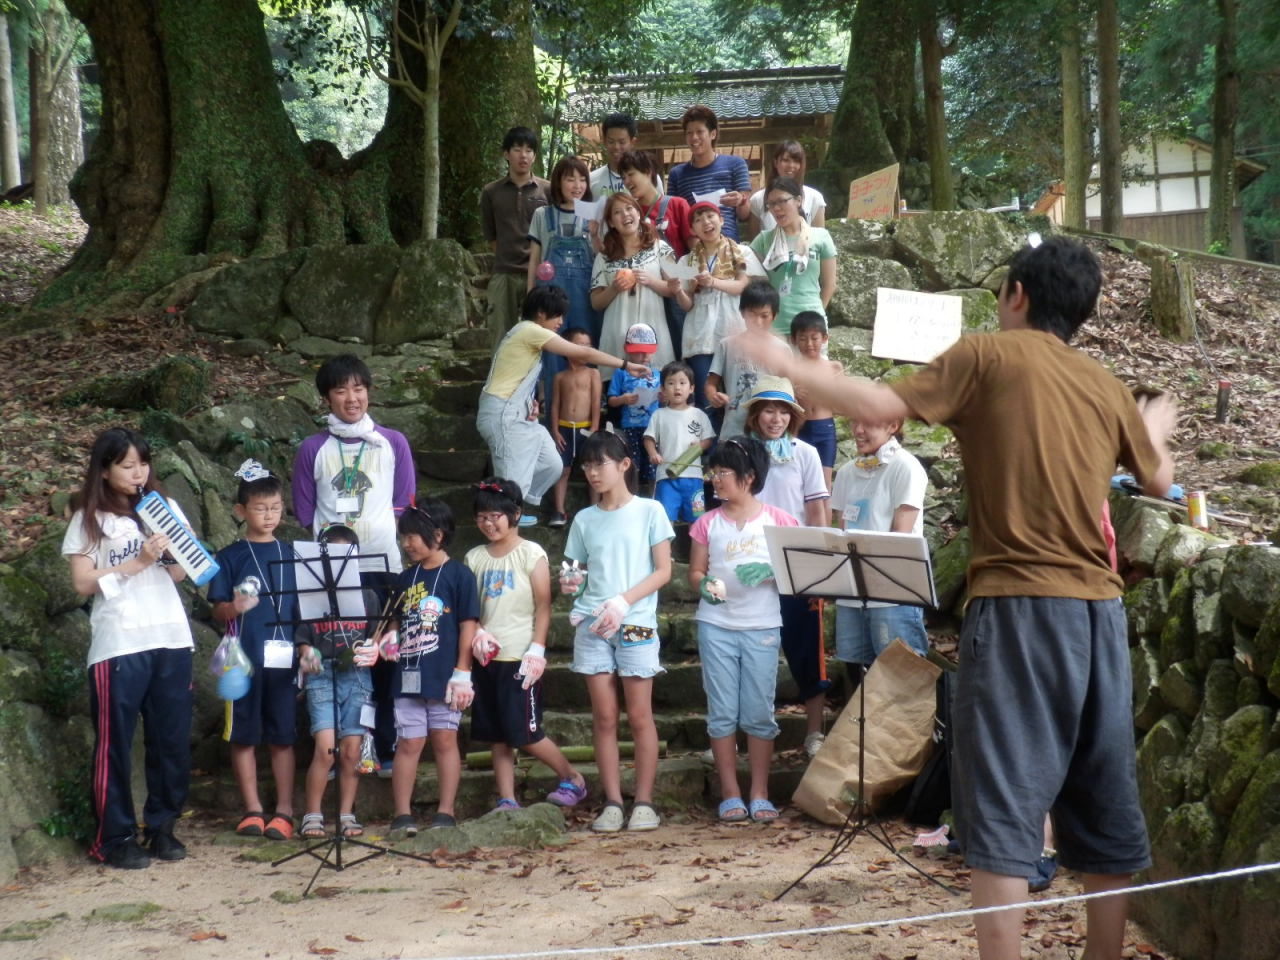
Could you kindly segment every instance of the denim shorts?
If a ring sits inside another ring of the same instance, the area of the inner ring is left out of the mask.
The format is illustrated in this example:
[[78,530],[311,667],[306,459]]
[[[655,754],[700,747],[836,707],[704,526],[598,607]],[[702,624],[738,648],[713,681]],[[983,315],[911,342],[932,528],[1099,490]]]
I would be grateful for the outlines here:
[[666,671],[660,664],[660,643],[657,628],[640,628],[625,624],[620,631],[606,641],[588,629],[595,618],[589,616],[577,625],[574,637],[572,672],[589,675],[615,672],[621,677],[651,678]]
[[[372,702],[372,683],[368,668],[336,669],[338,705],[339,738],[363,735],[365,728],[361,721],[362,708]],[[313,735],[322,730],[332,730],[334,726],[333,693],[334,665],[332,661],[326,661],[322,675],[309,677],[306,689],[306,697],[310,722],[310,730]]]
[[766,740],[774,740],[780,731],[773,711],[779,661],[780,633],[779,628],[737,631],[698,621],[698,643],[704,689],[707,699],[707,730],[710,737],[729,737],[740,729],[750,736]]
[[847,663],[869,664],[897,638],[901,638],[906,645],[922,657],[928,654],[928,638],[924,623],[922,608],[910,606],[867,607],[864,615],[863,608],[838,605],[836,617],[836,657]]
[[461,711],[454,710],[442,701],[410,696],[394,697],[394,709],[396,729],[398,737],[406,739],[424,738],[433,730],[458,730],[462,716]]

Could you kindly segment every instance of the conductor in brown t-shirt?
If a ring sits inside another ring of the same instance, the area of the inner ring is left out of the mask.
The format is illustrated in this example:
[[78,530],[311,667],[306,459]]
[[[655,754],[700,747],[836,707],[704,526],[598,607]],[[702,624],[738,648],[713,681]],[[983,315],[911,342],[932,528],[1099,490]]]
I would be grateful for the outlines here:
[[[1067,344],[1095,307],[1103,276],[1097,258],[1081,244],[1057,236],[1015,255],[998,298],[1000,333],[967,336],[915,375],[888,386],[857,380],[814,376],[807,366],[759,349],[759,359],[805,388],[807,395],[855,419],[883,422],[908,417],[950,427],[959,443],[971,498],[970,527],[973,549],[968,575],[969,603],[962,628],[952,732],[954,737],[953,800],[957,834],[972,872],[973,903],[977,908],[1024,901],[1042,847],[1044,816],[1052,813],[1061,865],[1082,872],[1087,893],[1122,889],[1132,873],[1150,865],[1145,825],[1138,803],[1132,730],[1131,683],[1121,579],[1113,572],[1097,515],[1118,462],[1133,473],[1148,494],[1162,497],[1172,482],[1173,466],[1166,442],[1177,418],[1168,397],[1136,403],[1127,389],[1097,362]],[[1123,945],[1127,901],[1122,895],[1087,902],[1090,956],[1118,957]],[[978,916],[976,924],[982,960],[1019,957],[1023,917],[1014,911]]]

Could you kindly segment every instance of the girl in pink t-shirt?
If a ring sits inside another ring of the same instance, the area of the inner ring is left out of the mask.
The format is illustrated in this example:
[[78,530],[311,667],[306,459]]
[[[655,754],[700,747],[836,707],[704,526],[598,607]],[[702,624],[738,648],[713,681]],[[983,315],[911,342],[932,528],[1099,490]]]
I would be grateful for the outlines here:
[[[768,797],[768,777],[778,725],[773,714],[781,622],[778,590],[764,532],[768,526],[797,526],[796,520],[786,512],[757,500],[769,470],[769,454],[761,442],[744,436],[721,441],[709,456],[713,492],[722,505],[702,515],[690,529],[689,585],[701,595],[696,618],[704,688],[707,698],[707,727],[723,794],[719,812],[721,821],[770,820],[779,815]],[[736,732],[746,732],[750,773],[749,803],[743,803],[736,774]]]

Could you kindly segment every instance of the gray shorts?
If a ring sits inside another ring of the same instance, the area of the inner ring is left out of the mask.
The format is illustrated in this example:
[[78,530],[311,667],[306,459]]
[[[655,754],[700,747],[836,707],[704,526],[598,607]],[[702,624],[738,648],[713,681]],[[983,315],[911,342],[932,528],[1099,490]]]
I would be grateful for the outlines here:
[[1071,870],[1102,874],[1128,874],[1150,866],[1146,828],[1137,793],[1131,681],[1125,614],[1120,600],[1097,601],[1032,597],[974,598],[966,614],[960,638],[958,677],[951,725],[955,749],[952,773],[953,805],[958,837],[970,867],[1010,876],[1031,876],[1043,845],[1043,819],[1051,811],[1060,863]]

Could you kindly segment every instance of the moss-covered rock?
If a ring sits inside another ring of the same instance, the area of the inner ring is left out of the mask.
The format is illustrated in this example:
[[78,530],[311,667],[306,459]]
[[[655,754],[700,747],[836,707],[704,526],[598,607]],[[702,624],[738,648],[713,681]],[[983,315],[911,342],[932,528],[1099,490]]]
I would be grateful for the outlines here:
[[0,650],[0,704],[20,701],[35,702],[39,700],[43,685],[39,663],[34,653],[14,649]]
[[1162,666],[1166,668],[1173,663],[1192,659],[1194,650],[1194,635],[1192,622],[1193,604],[1193,593],[1191,572],[1184,568],[1176,576],[1169,594],[1165,622],[1160,633],[1160,654]]
[[1210,805],[1216,813],[1223,817],[1231,817],[1263,758],[1268,735],[1275,718],[1274,712],[1266,706],[1256,705],[1239,709],[1223,722],[1215,748],[1208,758],[1208,769],[1210,780]]
[[1271,489],[1280,489],[1280,463],[1272,460],[1253,464],[1243,470],[1238,477],[1243,482]]
[[993,332],[999,329],[998,314],[998,305],[996,297],[991,291],[980,288],[941,291],[944,295],[960,297],[962,301],[962,331],[967,333],[986,332]]
[[378,344],[398,344],[449,335],[466,328],[468,317],[467,282],[479,271],[472,256],[455,241],[444,239],[415,243],[404,249],[400,258],[398,270],[382,310],[375,321],[373,341]]
[[896,255],[919,269],[927,289],[938,291],[981,286],[991,272],[1008,261],[1026,242],[1001,218],[981,212],[955,211],[923,213],[897,222],[894,233]]
[[1154,572],[1156,576],[1170,579],[1177,575],[1178,571],[1195,563],[1207,548],[1224,543],[1224,541],[1187,525],[1180,524],[1173,527],[1161,542],[1158,549]]
[[947,427],[940,425],[932,426],[915,421],[907,421],[903,426],[903,435],[902,446],[916,457],[927,470],[934,463],[942,458],[945,446],[952,439],[952,433]]
[[1280,593],[1280,548],[1235,547],[1227,551],[1222,580],[1223,598],[1233,619],[1250,626],[1258,626]]
[[285,286],[283,299],[290,313],[310,335],[331,339],[353,337],[366,344],[373,343],[376,321],[386,301],[400,264],[401,250],[394,242],[362,245],[311,247],[303,264]]
[[1141,730],[1150,730],[1170,709],[1159,693],[1160,666],[1158,656],[1150,640],[1141,639],[1130,648],[1131,671],[1133,684],[1134,725]]
[[881,287],[904,290],[915,290],[915,284],[908,269],[898,262],[870,257],[853,256],[841,259],[835,290],[827,307],[828,324],[832,327],[854,327],[870,330],[874,327],[878,298],[877,289]]
[[1197,458],[1201,460],[1224,460],[1236,457],[1237,451],[1234,444],[1215,441],[1206,441],[1197,445],[1195,453]]
[[[1275,909],[1280,900],[1280,873],[1271,871],[1254,875],[1238,882],[1214,884],[1211,889],[1218,933],[1218,951],[1216,956],[1222,960],[1273,960],[1276,955],[1276,944],[1280,942],[1280,913]],[[1280,827],[1275,827],[1264,834],[1254,852],[1252,864],[1260,865],[1280,862]]]
[[289,348],[305,360],[322,362],[331,357],[349,353],[362,358],[369,358],[372,354],[372,347],[366,344],[349,342],[314,336],[303,336],[289,342]]
[[1193,662],[1188,659],[1171,664],[1162,674],[1158,683],[1161,699],[1171,707],[1189,717],[1196,717],[1203,698],[1203,680],[1196,670]]
[[557,807],[547,803],[538,803],[517,810],[494,811],[472,820],[465,821],[458,827],[427,831],[395,844],[394,849],[410,852],[431,852],[443,847],[451,853],[461,853],[480,847],[521,847],[533,849],[557,845],[562,841],[565,828],[564,813]]
[[828,220],[826,227],[831,236],[842,265],[847,257],[869,257],[888,259],[894,255],[894,245],[888,222],[855,217],[851,220],[837,219]]
[[829,330],[828,354],[831,359],[840,361],[848,374],[870,378],[878,377],[892,365],[892,361],[873,357],[870,352],[872,338],[871,331],[853,327],[834,327]]
[[14,569],[18,575],[36,584],[46,592],[45,613],[51,618],[76,609],[86,603],[86,598],[77,593],[72,582],[69,562],[61,553],[61,541],[66,525],[61,523],[51,526],[33,548],[15,562]]
[[1280,750],[1272,750],[1258,764],[1233,813],[1222,852],[1221,868],[1232,868],[1253,862],[1255,851],[1261,837],[1280,826]]
[[[1152,880],[1163,880],[1215,871],[1224,835],[1224,825],[1206,803],[1188,803],[1177,807],[1165,821],[1152,843],[1152,866],[1149,875]],[[1215,916],[1209,898],[1193,888],[1176,888],[1161,895],[1134,899],[1134,915],[1177,944],[1181,954],[1190,957],[1213,957]]]
[[149,916],[162,910],[159,905],[149,902],[132,902],[128,903],[110,904],[95,908],[84,919],[94,922],[121,923],[135,923],[140,922]]
[[1144,576],[1153,573],[1160,545],[1174,526],[1166,511],[1156,508],[1138,506],[1122,521],[1117,521],[1117,552],[1121,568],[1130,568]]
[[34,651],[38,645],[46,623],[46,611],[49,601],[49,596],[45,589],[26,577],[13,574],[0,577],[0,632],[6,646],[27,651]]
[[1210,662],[1205,669],[1203,710],[1206,716],[1221,720],[1225,719],[1234,713],[1237,708],[1238,677],[1232,661],[1227,659],[1218,659]]
[[1167,616],[1168,590],[1163,580],[1152,578],[1143,578],[1127,588],[1123,596],[1131,643],[1139,638],[1158,637],[1164,625]]
[[1153,836],[1159,831],[1169,812],[1184,801],[1185,783],[1181,769],[1183,752],[1187,747],[1188,727],[1186,720],[1176,713],[1169,713],[1155,724],[1138,745],[1136,765],[1139,796],[1149,834]]
[[966,587],[968,567],[972,552],[972,546],[969,531],[967,527],[960,530],[952,540],[937,551],[932,559],[935,590],[938,597],[938,610],[950,610]]
[[306,249],[298,249],[278,257],[251,258],[225,268],[203,286],[186,313],[186,319],[196,330],[207,333],[260,338],[271,343],[284,342],[278,337],[283,311],[282,295],[285,285],[306,257]]
[[1265,614],[1253,639],[1252,659],[1256,675],[1266,679],[1280,660],[1280,597],[1277,597]]
[[271,398],[211,407],[187,421],[190,441],[207,456],[222,459],[219,455],[235,451],[231,459],[252,455],[263,461],[264,444],[275,442],[293,445],[316,431],[315,423],[310,414],[296,403]]
[[79,859],[83,854],[77,844],[70,837],[52,837],[41,828],[35,827],[24,831],[13,839],[13,848],[19,864],[23,867],[45,866]]

